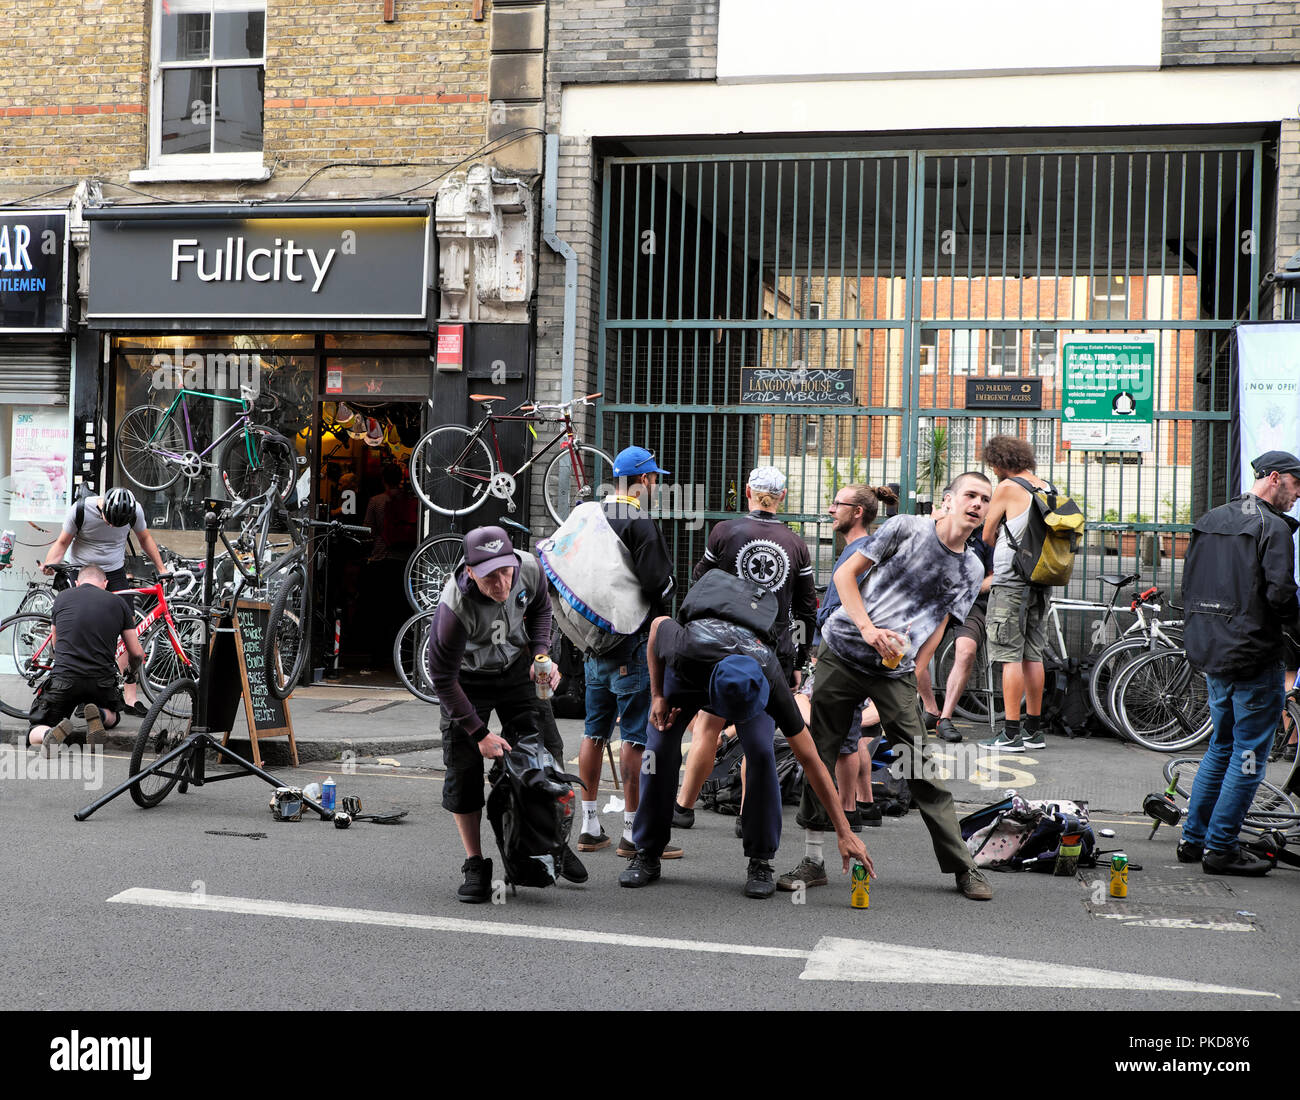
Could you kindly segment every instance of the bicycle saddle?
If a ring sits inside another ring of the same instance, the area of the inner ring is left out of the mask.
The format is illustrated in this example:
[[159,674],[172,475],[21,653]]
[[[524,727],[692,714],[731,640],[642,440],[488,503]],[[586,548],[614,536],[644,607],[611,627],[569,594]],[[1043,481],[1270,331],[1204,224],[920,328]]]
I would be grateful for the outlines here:
[[501,395],[479,394],[470,394],[470,399],[477,402],[496,401],[503,401],[507,399]]
[[1100,574],[1098,579],[1104,583],[1109,585],[1121,587],[1131,582],[1137,582],[1141,578],[1141,573],[1132,573],[1128,574]]

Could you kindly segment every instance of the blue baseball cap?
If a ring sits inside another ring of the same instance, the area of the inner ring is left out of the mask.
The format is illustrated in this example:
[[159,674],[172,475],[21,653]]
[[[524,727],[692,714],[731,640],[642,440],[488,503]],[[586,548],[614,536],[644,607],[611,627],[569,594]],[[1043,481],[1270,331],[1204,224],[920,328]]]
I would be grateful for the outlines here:
[[660,468],[657,464],[653,452],[638,446],[629,446],[620,451],[614,460],[612,474],[616,477],[635,477],[646,474],[657,474],[668,476],[669,472]]
[[754,717],[764,709],[768,701],[770,691],[768,681],[757,661],[753,657],[731,654],[717,663],[710,678],[708,694],[709,698],[708,711],[733,723],[745,721]]

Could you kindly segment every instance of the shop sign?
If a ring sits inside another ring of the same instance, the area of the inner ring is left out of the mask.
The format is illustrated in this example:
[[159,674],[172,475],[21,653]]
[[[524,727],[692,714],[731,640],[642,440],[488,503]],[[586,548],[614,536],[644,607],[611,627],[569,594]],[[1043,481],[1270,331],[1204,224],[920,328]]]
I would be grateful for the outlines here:
[[1077,450],[1141,452],[1153,450],[1155,336],[1127,337],[1074,337],[1063,340],[1061,356],[1062,398],[1062,443]]
[[0,214],[0,331],[12,333],[63,332],[67,327],[67,213],[60,211],[24,211]]
[[742,368],[740,402],[746,404],[841,405],[855,404],[854,370],[850,368],[813,368],[805,366],[788,367]]
[[172,318],[222,318],[422,319],[426,312],[429,237],[427,216],[212,219],[185,219],[179,212],[176,219],[91,220],[89,319]]

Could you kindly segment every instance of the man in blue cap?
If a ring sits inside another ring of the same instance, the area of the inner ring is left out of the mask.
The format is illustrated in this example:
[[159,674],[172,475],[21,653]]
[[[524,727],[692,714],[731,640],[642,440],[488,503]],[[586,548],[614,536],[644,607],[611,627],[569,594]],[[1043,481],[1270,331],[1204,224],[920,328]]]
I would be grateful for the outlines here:
[[[639,783],[650,703],[650,686],[646,654],[649,621],[667,611],[675,588],[673,563],[658,525],[647,515],[659,477],[669,474],[656,463],[653,452],[636,445],[621,449],[614,461],[615,492],[601,502],[609,524],[630,552],[633,571],[650,608],[644,623],[610,651],[585,657],[586,707],[584,736],[579,753],[579,774],[585,788],[578,851],[589,852],[608,847],[612,841],[602,828],[598,814],[598,788],[605,746],[618,719],[621,741],[620,768],[623,779],[625,807],[617,854],[628,859],[636,853],[630,833],[639,798]],[[678,858],[683,854],[679,847],[667,846],[662,858]]]
[[861,840],[853,835],[830,776],[807,729],[776,654],[748,628],[714,617],[697,618],[683,625],[664,616],[651,625],[648,652],[652,699],[640,805],[632,828],[637,852],[619,880],[621,886],[637,889],[660,878],[660,860],[670,834],[684,731],[699,712],[706,711],[719,726],[734,723],[746,756],[748,778],[740,817],[748,866],[744,894],[753,898],[771,898],[776,888],[771,862],[780,843],[782,805],[774,752],[774,728],[779,725],[812,787],[827,807],[836,832],[845,872],[854,857],[873,873],[872,863]]

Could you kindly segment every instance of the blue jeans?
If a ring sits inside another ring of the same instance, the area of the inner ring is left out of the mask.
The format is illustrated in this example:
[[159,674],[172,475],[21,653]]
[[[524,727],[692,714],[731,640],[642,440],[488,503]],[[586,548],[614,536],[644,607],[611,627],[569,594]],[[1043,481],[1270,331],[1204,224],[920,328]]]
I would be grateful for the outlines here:
[[1280,662],[1257,677],[1247,680],[1233,680],[1207,676],[1213,733],[1197,773],[1182,834],[1185,841],[1202,844],[1211,851],[1229,851],[1235,848],[1240,827],[1264,774],[1269,749],[1285,702],[1284,670]]
[[616,714],[619,720],[620,736],[623,743],[645,746],[650,703],[650,683],[646,655],[646,640],[642,639],[632,652],[622,661],[598,656],[588,656],[584,662],[585,684],[585,737],[604,742],[610,738]]

